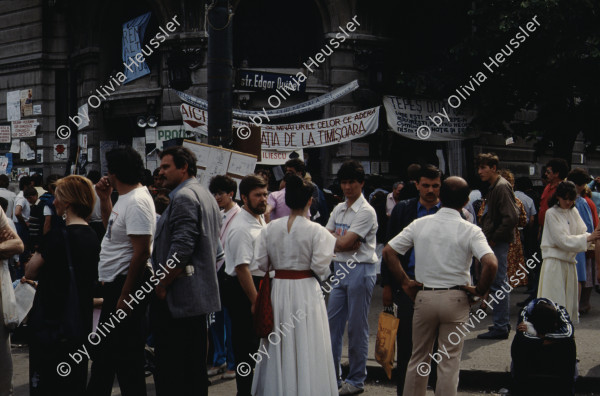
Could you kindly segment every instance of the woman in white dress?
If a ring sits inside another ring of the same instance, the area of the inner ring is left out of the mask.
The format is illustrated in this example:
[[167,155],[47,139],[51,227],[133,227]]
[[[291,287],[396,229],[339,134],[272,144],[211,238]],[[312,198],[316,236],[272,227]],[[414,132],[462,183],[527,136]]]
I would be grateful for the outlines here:
[[274,315],[274,328],[267,338],[262,338],[258,354],[263,358],[257,362],[251,393],[256,396],[318,396],[338,395],[331,345],[327,313],[321,288],[313,273],[323,279],[329,274],[329,265],[333,257],[335,238],[323,227],[309,220],[304,216],[311,206],[313,186],[296,176],[286,184],[285,203],[291,210],[290,215],[271,221],[262,232],[255,246],[254,261],[262,271],[275,270],[275,276],[272,282],[271,298]]
[[576,254],[587,250],[588,243],[600,238],[600,232],[597,228],[592,234],[587,232],[587,227],[575,208],[574,202],[577,196],[575,185],[568,181],[563,181],[557,187],[556,193],[549,201],[550,209],[546,212],[541,244],[543,261],[541,269],[538,292],[538,297],[544,297],[560,305],[564,306],[573,322],[578,322],[578,282],[576,268]]

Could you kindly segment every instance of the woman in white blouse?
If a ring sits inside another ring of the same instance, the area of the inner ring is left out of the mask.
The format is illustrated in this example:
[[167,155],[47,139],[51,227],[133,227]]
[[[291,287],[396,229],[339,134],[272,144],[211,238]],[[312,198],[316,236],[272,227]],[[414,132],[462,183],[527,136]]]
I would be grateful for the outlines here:
[[537,298],[543,297],[565,307],[572,321],[578,323],[578,282],[576,268],[576,253],[587,250],[588,243],[600,238],[600,232],[597,228],[592,234],[586,232],[587,227],[574,206],[574,201],[577,195],[575,185],[568,181],[563,181],[557,187],[556,193],[549,200],[550,209],[546,212],[541,244],[543,261],[541,271]]
[[272,284],[271,297],[274,315],[274,328],[267,338],[262,338],[258,353],[263,358],[257,363],[252,386],[252,394],[263,396],[309,396],[314,395],[325,396],[338,394],[326,307],[319,283],[313,273],[322,279],[329,274],[329,265],[333,257],[335,238],[323,227],[309,220],[304,216],[311,206],[313,186],[295,175],[286,185],[285,203],[291,210],[290,215],[271,221],[262,232],[255,246],[254,263],[263,271],[276,270]]

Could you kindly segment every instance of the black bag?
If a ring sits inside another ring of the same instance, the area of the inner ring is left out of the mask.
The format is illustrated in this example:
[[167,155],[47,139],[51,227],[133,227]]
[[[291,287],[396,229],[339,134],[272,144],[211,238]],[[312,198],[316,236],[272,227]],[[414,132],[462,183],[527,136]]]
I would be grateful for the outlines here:
[[[48,318],[43,311],[42,304],[37,304],[30,314],[29,321],[34,336],[39,342],[46,343],[83,342],[87,336],[85,332],[81,317],[78,291],[71,253],[71,249],[66,228],[60,228],[65,241],[66,253],[69,270],[69,282],[65,304],[62,317],[54,318]],[[36,298],[44,298],[44,296],[36,296]]]

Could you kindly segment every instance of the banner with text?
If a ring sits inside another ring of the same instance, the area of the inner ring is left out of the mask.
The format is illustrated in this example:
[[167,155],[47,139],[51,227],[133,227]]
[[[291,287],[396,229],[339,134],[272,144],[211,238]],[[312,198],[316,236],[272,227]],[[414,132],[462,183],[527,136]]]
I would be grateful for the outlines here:
[[389,128],[400,135],[411,139],[424,140],[417,135],[417,129],[423,125],[430,128],[432,134],[425,140],[432,141],[451,141],[477,137],[476,134],[465,135],[466,130],[473,118],[473,114],[464,110],[458,113],[444,101],[430,100],[410,99],[392,96],[384,96],[383,102],[387,116],[387,121]]
[[[289,124],[270,125],[266,124],[261,124],[261,150],[292,151],[302,148],[321,147],[346,142],[372,134],[377,130],[380,106],[341,116],[320,120]],[[207,135],[207,112],[184,103],[180,107],[186,130],[201,134]],[[249,127],[251,123],[237,120],[233,120],[233,129]]]

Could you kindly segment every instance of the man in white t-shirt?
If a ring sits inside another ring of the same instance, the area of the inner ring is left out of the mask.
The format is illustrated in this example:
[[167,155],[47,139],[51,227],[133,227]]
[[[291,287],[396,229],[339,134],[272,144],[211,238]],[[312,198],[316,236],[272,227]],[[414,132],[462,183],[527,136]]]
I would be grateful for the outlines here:
[[[240,195],[244,204],[241,210],[230,223],[226,236],[225,251],[225,271],[226,275],[224,280],[225,304],[231,315],[233,348],[236,364],[254,368],[254,361],[249,355],[255,353],[259,345],[259,341],[253,329],[253,321],[251,309],[256,300],[259,283],[264,274],[258,267],[251,266],[253,259],[255,242],[261,231],[266,226],[263,215],[266,211],[268,193],[266,181],[262,177],[255,175],[248,175],[241,180],[239,187]],[[237,396],[250,396],[253,377],[251,369],[250,374],[246,376],[236,375]]]
[[[144,168],[141,156],[130,147],[112,149],[106,155],[109,175],[104,177],[96,184],[96,191],[101,201],[102,219],[107,231],[102,241],[98,271],[102,287],[103,304],[99,323],[112,323],[114,328],[104,332],[105,336],[98,333],[100,340],[92,353],[93,361],[90,380],[87,390],[89,395],[110,396],[115,375],[118,376],[121,394],[146,396],[146,390],[144,366],[145,362],[144,352],[145,340],[142,328],[148,294],[152,292],[151,288],[147,291],[141,287],[147,270],[156,224],[156,215],[153,201],[147,188],[140,183]],[[114,188],[120,195],[113,209],[110,197]],[[105,329],[99,324],[98,328]]]
[[[406,373],[403,396],[425,396],[432,357],[438,362],[437,373],[436,395],[453,396],[457,393],[460,358],[464,342],[464,329],[468,333],[468,327],[472,327],[487,315],[480,308],[474,317],[469,317],[470,304],[467,293],[477,296],[485,295],[493,282],[497,268],[497,260],[481,229],[475,225],[461,218],[461,209],[468,201],[469,187],[465,180],[459,177],[450,177],[442,183],[440,190],[441,209],[437,213],[414,220],[389,242],[382,252],[388,267],[407,295],[415,302],[412,326],[412,354]],[[406,254],[413,246],[415,255],[415,280],[410,279],[402,267],[398,254]],[[470,269],[473,255],[481,261],[483,268],[481,278],[476,287],[470,286]],[[439,341],[438,350],[431,353],[436,337]]]
[[[364,391],[369,338],[368,314],[374,285],[376,280],[376,264],[378,260],[375,250],[378,224],[375,211],[362,194],[365,176],[363,167],[357,161],[351,160],[345,162],[339,169],[337,176],[346,200],[335,207],[330,217],[326,227],[337,239],[335,248],[334,267],[337,283],[330,295],[327,308],[329,321],[334,362],[340,395],[358,394]],[[348,322],[348,342],[349,370],[345,383],[341,382],[341,359],[344,331]]]
[[14,206],[14,202],[16,194],[8,189],[9,185],[9,179],[7,175],[1,173],[0,178],[0,197],[5,198],[8,202],[8,207],[6,211],[6,214],[8,218],[12,219],[12,214]]

